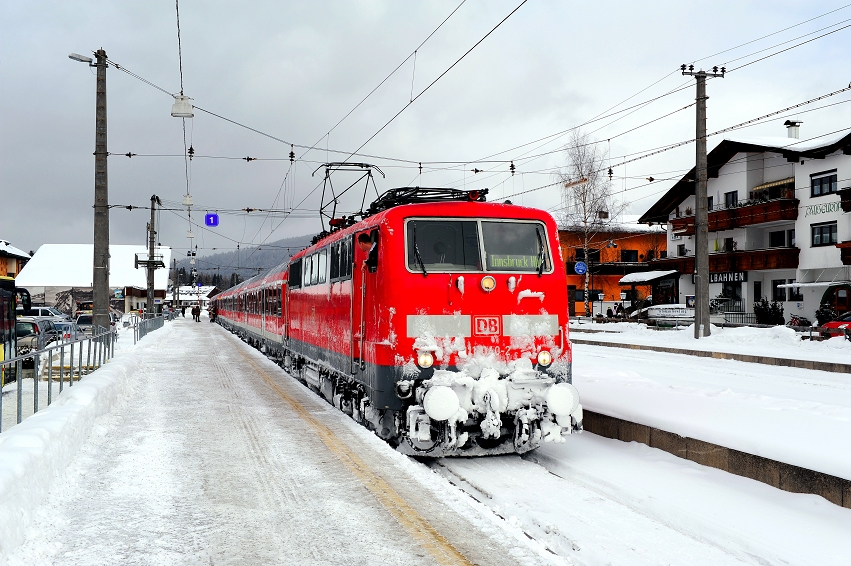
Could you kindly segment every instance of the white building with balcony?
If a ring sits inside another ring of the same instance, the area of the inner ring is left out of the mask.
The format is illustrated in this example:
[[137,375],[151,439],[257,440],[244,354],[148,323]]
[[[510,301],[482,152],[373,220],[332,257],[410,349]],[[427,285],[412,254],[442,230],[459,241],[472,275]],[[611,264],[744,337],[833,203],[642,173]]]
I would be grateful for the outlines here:
[[[710,298],[730,322],[752,321],[753,303],[764,297],[783,304],[785,315],[799,314],[815,322],[815,312],[822,303],[828,303],[839,313],[851,310],[851,213],[851,132],[808,140],[798,140],[798,122],[787,122],[788,137],[733,137],[722,140],[708,155],[708,182],[710,277]],[[654,270],[675,269],[680,273],[678,294],[683,304],[693,292],[694,251],[695,172],[693,168],[640,218],[640,222],[668,224],[667,258],[650,261]]]

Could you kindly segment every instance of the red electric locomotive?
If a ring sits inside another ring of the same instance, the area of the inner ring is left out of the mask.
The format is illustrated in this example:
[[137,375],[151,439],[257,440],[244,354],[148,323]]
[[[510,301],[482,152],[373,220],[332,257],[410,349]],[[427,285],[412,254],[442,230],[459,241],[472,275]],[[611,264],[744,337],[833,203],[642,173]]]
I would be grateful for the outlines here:
[[550,215],[540,210],[483,201],[486,191],[408,188],[385,192],[358,223],[346,222],[291,258],[290,262],[216,296],[217,321],[279,361],[286,370],[406,454],[438,456],[527,452],[545,441],[564,442],[563,436],[582,430],[582,409],[576,389],[571,384],[571,347],[568,334],[565,270],[560,254],[557,226]]

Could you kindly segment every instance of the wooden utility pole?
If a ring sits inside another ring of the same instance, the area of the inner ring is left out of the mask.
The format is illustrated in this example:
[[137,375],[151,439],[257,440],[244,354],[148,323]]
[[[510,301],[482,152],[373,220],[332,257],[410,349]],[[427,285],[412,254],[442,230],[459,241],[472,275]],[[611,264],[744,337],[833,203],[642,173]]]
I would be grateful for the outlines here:
[[695,72],[693,64],[687,67],[684,63],[681,67],[683,75],[696,77],[697,92],[696,97],[696,182],[695,196],[696,200],[695,233],[695,313],[694,336],[697,339],[711,334],[710,323],[709,293],[708,222],[707,183],[706,116],[706,77],[723,78],[726,71],[724,67],[713,67],[712,72],[708,73],[702,70]]

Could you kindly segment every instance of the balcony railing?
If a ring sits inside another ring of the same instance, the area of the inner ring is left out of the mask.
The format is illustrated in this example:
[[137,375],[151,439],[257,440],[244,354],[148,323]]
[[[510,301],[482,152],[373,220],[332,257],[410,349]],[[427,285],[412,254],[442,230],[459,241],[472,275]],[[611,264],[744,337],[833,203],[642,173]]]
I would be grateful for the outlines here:
[[[717,207],[708,214],[708,228],[710,232],[733,229],[734,228],[776,221],[796,221],[798,214],[799,199],[791,198],[783,198],[767,201],[751,200],[739,201],[734,206],[724,207]],[[695,217],[692,215],[670,219],[673,233],[677,235],[692,235],[695,231]]]
[[[711,273],[722,272],[762,270],[775,269],[797,269],[800,249],[796,247],[789,248],[774,248],[758,250],[749,250],[709,253],[709,265]],[[689,274],[694,272],[694,256],[653,260],[649,262],[652,270],[676,270],[682,274]]]

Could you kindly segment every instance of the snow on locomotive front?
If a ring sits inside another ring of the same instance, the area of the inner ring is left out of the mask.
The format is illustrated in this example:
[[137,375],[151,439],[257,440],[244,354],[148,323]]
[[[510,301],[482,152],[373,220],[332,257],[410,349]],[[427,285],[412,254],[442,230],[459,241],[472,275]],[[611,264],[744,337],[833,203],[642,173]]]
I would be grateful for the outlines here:
[[547,441],[564,442],[564,436],[582,430],[582,411],[577,390],[571,383],[571,348],[568,336],[566,283],[555,221],[543,211],[506,204],[459,202],[404,205],[383,212],[372,240],[378,240],[382,265],[372,267],[364,288],[373,298],[364,297],[364,357],[394,368],[392,392],[402,405],[397,414],[397,449],[404,453],[430,456],[523,453]]

